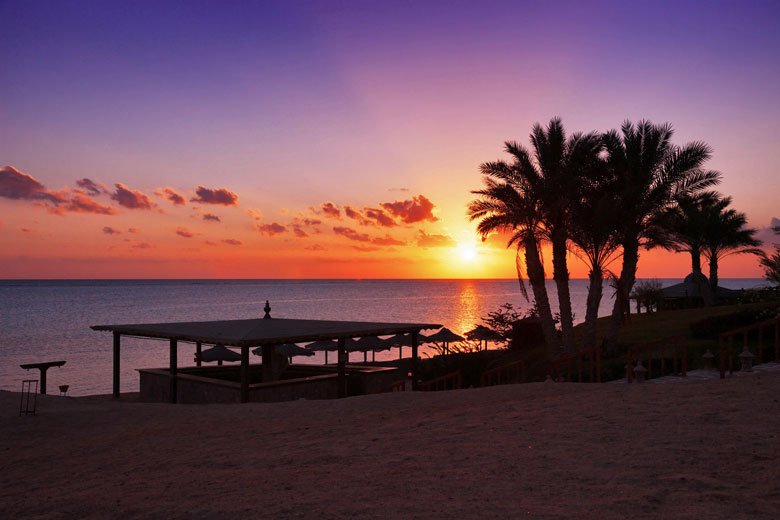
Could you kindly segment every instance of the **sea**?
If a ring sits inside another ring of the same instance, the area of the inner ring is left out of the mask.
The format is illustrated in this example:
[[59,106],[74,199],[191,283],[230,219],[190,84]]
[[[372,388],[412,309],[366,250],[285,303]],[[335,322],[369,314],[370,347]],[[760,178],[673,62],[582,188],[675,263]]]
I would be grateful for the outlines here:
[[[56,393],[59,385],[69,385],[68,395],[78,396],[110,393],[112,388],[112,333],[90,330],[93,325],[260,318],[267,299],[270,303],[272,317],[332,320],[439,323],[461,334],[481,323],[484,316],[508,302],[523,313],[533,305],[523,297],[517,279],[438,280],[0,280],[0,389],[19,391],[24,378],[38,379],[38,370],[27,372],[19,364],[65,360],[66,365],[48,370],[48,393]],[[138,391],[138,368],[165,367],[168,363],[168,342],[123,337],[121,355],[121,392]],[[575,322],[584,320],[588,280],[572,279],[570,285]],[[763,279],[721,279],[721,286],[734,289],[759,287],[767,284]],[[194,347],[185,343],[180,346],[178,359],[181,366],[193,365]],[[613,302],[613,290],[606,282],[599,315],[609,315]],[[326,362],[321,351],[312,357],[296,358],[295,362],[318,364]],[[397,359],[398,349],[375,353],[377,361]],[[558,308],[554,282],[549,280],[547,286],[553,309]],[[678,279],[659,279],[664,286],[679,283]],[[433,355],[429,347],[421,347],[421,356]],[[362,360],[363,353],[352,353],[352,361]]]

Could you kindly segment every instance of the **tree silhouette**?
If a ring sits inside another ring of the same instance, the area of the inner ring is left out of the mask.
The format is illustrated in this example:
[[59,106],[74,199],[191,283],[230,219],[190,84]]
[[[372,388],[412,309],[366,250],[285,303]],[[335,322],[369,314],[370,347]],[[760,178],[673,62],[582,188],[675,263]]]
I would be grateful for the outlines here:
[[704,170],[701,165],[711,156],[710,148],[702,142],[693,142],[681,147],[671,144],[673,130],[669,124],[655,125],[648,121],[641,121],[635,125],[627,120],[622,126],[620,134],[615,129],[603,135],[607,166],[613,178],[614,186],[617,191],[615,200],[620,215],[616,238],[623,251],[621,272],[616,284],[616,297],[605,342],[609,348],[614,346],[628,306],[630,292],[635,281],[640,248],[648,237],[652,220],[655,215],[684,197],[690,196],[719,183],[720,173]]

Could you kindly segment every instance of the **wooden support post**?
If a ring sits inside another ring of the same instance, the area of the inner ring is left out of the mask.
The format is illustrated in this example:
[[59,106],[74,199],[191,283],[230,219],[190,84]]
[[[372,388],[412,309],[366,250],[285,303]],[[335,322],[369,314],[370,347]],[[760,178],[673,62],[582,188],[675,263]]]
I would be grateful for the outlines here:
[[169,373],[170,379],[169,400],[172,404],[177,402],[177,368],[178,364],[177,357],[177,339],[170,339],[170,360]]
[[342,398],[347,396],[346,379],[346,363],[347,355],[345,346],[346,342],[344,337],[340,337],[338,340],[338,374],[337,378],[338,392],[338,397]]
[[325,352],[325,365],[329,364],[328,363],[328,351],[327,349],[323,352]]
[[113,332],[113,398],[120,398],[120,339],[121,335],[117,332]]
[[775,342],[774,340],[775,347],[775,361],[780,363],[780,333],[779,335],[780,327],[780,322],[775,322]]
[[[249,346],[241,346],[241,365],[240,370],[241,400],[242,404],[248,402],[249,376]],[[265,351],[264,347],[263,351]]]
[[719,337],[720,365],[720,378],[723,379],[725,378],[725,359],[724,342],[723,337],[721,334]]
[[201,357],[202,353],[202,342],[198,341],[197,343],[196,341],[196,366],[201,367],[202,365],[202,361]]
[[403,356],[402,354],[403,348],[403,346],[401,345],[399,345],[399,360],[402,360]]
[[418,331],[414,331],[410,334],[411,338],[411,343],[412,355],[411,366],[412,388],[414,390],[419,390],[418,377]]
[[262,382],[270,382],[275,380],[274,375],[274,365],[275,345],[262,345]]

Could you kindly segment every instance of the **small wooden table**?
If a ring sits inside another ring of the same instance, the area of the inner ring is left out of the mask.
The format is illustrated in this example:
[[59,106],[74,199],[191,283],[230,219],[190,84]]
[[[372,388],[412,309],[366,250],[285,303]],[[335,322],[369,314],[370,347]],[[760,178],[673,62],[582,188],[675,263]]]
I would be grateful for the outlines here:
[[40,394],[46,394],[46,375],[48,368],[53,367],[60,367],[64,365],[67,361],[54,361],[50,362],[36,363],[27,364],[23,364],[19,366],[25,370],[34,369],[39,369],[41,375]]

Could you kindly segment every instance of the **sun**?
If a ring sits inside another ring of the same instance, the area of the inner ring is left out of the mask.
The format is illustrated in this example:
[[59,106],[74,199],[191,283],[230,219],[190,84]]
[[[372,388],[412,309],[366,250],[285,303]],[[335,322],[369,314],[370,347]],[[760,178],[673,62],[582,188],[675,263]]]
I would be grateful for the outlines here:
[[472,261],[476,259],[477,254],[476,250],[472,244],[464,243],[459,244],[459,250],[462,260],[467,261]]

